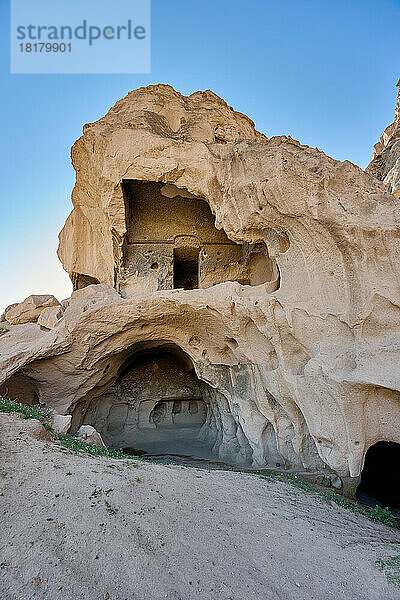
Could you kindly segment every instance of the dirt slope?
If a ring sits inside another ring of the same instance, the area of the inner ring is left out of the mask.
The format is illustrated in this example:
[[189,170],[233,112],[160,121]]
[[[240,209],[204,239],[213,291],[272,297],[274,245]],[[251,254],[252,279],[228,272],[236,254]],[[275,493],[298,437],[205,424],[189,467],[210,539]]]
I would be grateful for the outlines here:
[[38,422],[0,413],[0,508],[2,519],[0,538],[0,597],[9,600],[41,599],[54,600],[154,600],[165,599],[239,600],[344,599],[392,600],[400,598],[400,590],[388,582],[384,574],[375,564],[377,559],[400,554],[400,532],[377,524],[284,483],[267,482],[254,475],[152,464],[75,454],[47,440],[42,427]]

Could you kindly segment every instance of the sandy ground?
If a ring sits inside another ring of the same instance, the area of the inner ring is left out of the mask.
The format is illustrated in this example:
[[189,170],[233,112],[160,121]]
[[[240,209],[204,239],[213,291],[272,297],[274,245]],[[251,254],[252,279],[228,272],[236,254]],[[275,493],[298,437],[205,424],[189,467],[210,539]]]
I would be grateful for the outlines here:
[[0,509],[2,517],[0,540],[0,598],[10,600],[38,599],[59,600],[148,600],[171,599],[237,600],[346,599],[390,600],[400,598],[400,589],[388,582],[384,574],[374,563],[378,559],[400,554],[400,532],[368,520],[285,483],[266,481],[254,475],[225,471],[212,471],[79,455],[43,439],[43,428],[38,422],[0,413]]

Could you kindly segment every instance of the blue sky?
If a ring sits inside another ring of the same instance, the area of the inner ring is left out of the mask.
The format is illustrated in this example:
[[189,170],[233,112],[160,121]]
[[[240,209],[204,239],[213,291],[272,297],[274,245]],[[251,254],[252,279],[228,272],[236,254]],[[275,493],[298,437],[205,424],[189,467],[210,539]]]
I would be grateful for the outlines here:
[[[0,0],[0,105],[2,117],[0,156],[0,229],[0,312],[9,303],[22,300],[31,293],[55,293],[60,299],[70,294],[71,286],[56,256],[57,235],[71,209],[70,195],[74,184],[74,173],[70,163],[70,147],[81,134],[83,123],[96,121],[120,98],[132,89],[153,83],[169,83],[185,95],[199,89],[212,89],[236,109],[249,115],[267,136],[287,134],[340,160],[348,159],[364,168],[370,160],[373,145],[393,118],[396,94],[395,84],[400,76],[399,48],[400,0],[274,0],[152,0],[152,72],[148,75],[9,75],[9,0]],[[119,0],[112,0],[117,10]]]

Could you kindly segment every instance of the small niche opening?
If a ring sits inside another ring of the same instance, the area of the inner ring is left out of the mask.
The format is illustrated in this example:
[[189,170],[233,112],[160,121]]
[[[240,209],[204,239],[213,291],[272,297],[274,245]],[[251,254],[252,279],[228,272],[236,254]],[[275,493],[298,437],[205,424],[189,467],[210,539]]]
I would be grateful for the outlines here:
[[197,289],[199,286],[199,248],[185,248],[174,249],[174,261],[173,265],[174,275],[174,288],[176,289],[183,288],[184,290]]
[[32,407],[38,404],[39,400],[39,395],[35,381],[25,375],[21,372],[17,372],[4,383],[0,387],[0,397],[18,402]]
[[75,291],[81,289],[90,285],[100,284],[100,281],[98,279],[88,275],[79,273],[72,273],[71,279],[72,279],[73,286],[73,290]]

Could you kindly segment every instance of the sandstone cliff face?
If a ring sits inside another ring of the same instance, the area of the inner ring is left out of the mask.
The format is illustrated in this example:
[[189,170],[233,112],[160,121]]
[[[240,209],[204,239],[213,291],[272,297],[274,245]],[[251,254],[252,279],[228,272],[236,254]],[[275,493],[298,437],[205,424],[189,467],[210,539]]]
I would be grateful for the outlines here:
[[[170,87],[159,85],[132,91],[96,123],[85,126],[83,135],[72,148],[72,160],[78,176],[72,196],[74,208],[60,235],[59,257],[77,288],[56,326],[46,331],[36,324],[14,325],[0,339],[0,384],[21,373],[30,380],[41,400],[61,413],[73,414],[75,429],[99,410],[105,438],[119,427],[125,433],[137,431],[145,415],[146,423],[159,424],[158,419],[178,419],[178,410],[164,403],[182,399],[172,382],[169,393],[156,391],[157,364],[148,367],[149,396],[142,401],[158,400],[145,411],[135,399],[134,378],[124,379],[133,361],[154,360],[154,352],[162,352],[180,362],[181,369],[194,367],[205,410],[198,439],[207,442],[212,455],[236,464],[318,469],[325,466],[345,478],[358,478],[367,449],[378,440],[400,441],[399,312],[399,203],[379,180],[350,163],[337,161],[316,150],[284,136],[269,139],[255,130],[253,123],[208,90],[184,98]],[[177,197],[206,202],[215,216],[215,226],[227,236],[220,244],[236,243],[243,254],[221,267],[214,263],[197,289],[174,289],[167,276],[156,281],[153,271],[161,271],[153,256],[161,240],[151,246],[148,267],[126,274],[129,219],[124,184],[127,180],[171,185]],[[264,277],[256,279],[247,259],[252,253],[262,261]],[[200,416],[187,423],[190,413],[181,403],[179,410],[185,410],[185,424],[194,428]]]
[[389,192],[400,198],[400,79],[396,85],[399,88],[394,121],[385,130],[379,141],[374,147],[375,149],[372,160],[365,171],[382,180]]

